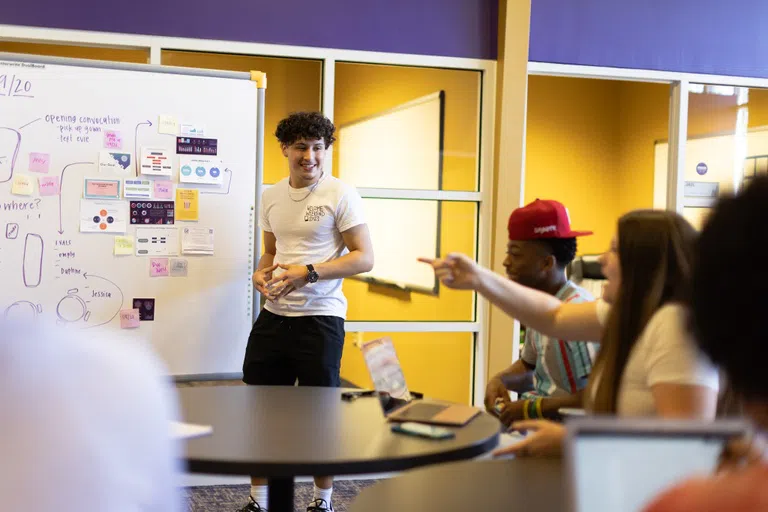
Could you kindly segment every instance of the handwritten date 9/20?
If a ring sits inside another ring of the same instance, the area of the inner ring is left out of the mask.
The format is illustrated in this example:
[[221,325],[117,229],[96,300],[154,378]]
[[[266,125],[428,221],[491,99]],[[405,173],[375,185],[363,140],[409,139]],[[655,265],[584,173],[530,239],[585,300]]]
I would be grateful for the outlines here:
[[25,97],[30,98],[34,97],[32,93],[32,85],[31,81],[20,78],[15,75],[2,74],[0,77],[0,96],[19,97]]

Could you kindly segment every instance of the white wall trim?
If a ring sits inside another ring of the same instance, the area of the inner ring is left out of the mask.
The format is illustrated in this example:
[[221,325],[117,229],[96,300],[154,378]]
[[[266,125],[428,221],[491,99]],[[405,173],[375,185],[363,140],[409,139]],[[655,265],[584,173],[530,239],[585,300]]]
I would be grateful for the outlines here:
[[670,88],[669,115],[669,134],[666,188],[666,209],[672,211],[683,213],[683,203],[685,179],[685,151],[687,139],[688,111],[688,81],[681,81],[672,84]]
[[475,333],[481,330],[480,322],[440,322],[418,321],[347,321],[345,324],[345,329],[347,333],[362,332],[471,332]]
[[692,83],[713,84],[757,88],[768,88],[768,78],[754,78],[738,76],[702,74],[680,72],[639,69],[573,65],[538,62],[529,62],[529,75],[559,76],[568,77],[634,81],[645,82],[672,83],[679,81],[685,81]]

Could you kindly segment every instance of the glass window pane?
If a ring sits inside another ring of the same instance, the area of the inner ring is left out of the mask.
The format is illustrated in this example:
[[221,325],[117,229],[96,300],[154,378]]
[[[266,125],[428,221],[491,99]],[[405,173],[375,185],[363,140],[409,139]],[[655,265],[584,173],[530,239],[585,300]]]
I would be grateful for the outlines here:
[[336,63],[334,120],[339,130],[339,138],[334,155],[334,175],[359,187],[478,191],[481,72],[475,71],[347,63]]
[[719,197],[740,189],[757,176],[768,173],[768,132],[765,128],[768,123],[768,90],[706,84],[691,84],[689,91],[688,126],[688,139],[686,143],[684,214],[693,225],[699,229],[703,226],[715,200]]
[[618,218],[629,210],[654,207],[654,171],[658,161],[666,174],[666,155],[659,158],[655,142],[668,139],[669,107],[669,86],[665,84],[643,83],[564,77],[530,76],[528,90],[525,189],[525,202],[530,202],[538,198],[559,200],[569,209],[572,224],[575,229],[593,231],[595,235],[579,238],[578,254],[597,254],[606,250],[615,231]]
[[372,383],[359,347],[361,343],[385,336],[392,338],[409,390],[423,393],[426,397],[464,404],[471,404],[472,365],[474,346],[474,333],[451,333],[405,332],[384,333],[365,332],[367,333],[347,333],[341,367],[341,378],[359,387],[372,389]]
[[321,111],[322,83],[322,61],[301,59],[263,57],[258,56],[164,50],[162,54],[162,63],[166,65],[249,72],[253,69],[267,73],[267,84],[265,114],[265,126],[264,183],[274,184],[288,175],[287,165],[279,145],[273,135],[279,121],[295,111]]
[[49,44],[14,42],[0,41],[0,52],[31,54],[58,57],[103,60],[136,63],[149,63],[149,49],[126,49],[91,47],[82,46]]
[[[369,226],[374,244],[375,264],[373,274],[389,277],[393,268],[397,277],[398,264],[410,264],[409,268],[403,268],[401,284],[409,284],[409,276],[419,278],[413,274],[423,266],[426,271],[429,267],[414,260],[421,256],[434,257],[438,251],[441,255],[455,251],[474,256],[476,243],[477,204],[472,202],[417,201],[436,206],[435,212],[440,218],[426,216],[418,218],[410,216],[409,200],[386,200],[364,199]],[[372,283],[354,279],[345,279],[343,289],[349,303],[347,320],[352,321],[474,321],[474,294],[466,291],[452,290],[440,285],[436,295],[388,284]],[[382,209],[376,202],[383,202],[386,208]],[[434,235],[437,231],[439,235],[436,246]],[[421,255],[421,249],[428,252]],[[435,227],[439,221],[439,231]]]

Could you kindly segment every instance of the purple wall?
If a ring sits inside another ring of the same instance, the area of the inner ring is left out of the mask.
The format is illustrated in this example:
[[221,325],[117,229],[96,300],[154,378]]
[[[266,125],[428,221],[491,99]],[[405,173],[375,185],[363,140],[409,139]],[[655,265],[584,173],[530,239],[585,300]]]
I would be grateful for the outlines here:
[[768,1],[759,0],[532,0],[530,59],[536,61],[613,67],[661,70],[768,78]]
[[226,40],[460,57],[495,59],[497,54],[498,0],[327,0],[323,1],[297,0],[140,0],[125,1],[83,0],[65,1],[59,0],[6,0],[13,2],[12,7],[0,9],[0,24],[5,24]]

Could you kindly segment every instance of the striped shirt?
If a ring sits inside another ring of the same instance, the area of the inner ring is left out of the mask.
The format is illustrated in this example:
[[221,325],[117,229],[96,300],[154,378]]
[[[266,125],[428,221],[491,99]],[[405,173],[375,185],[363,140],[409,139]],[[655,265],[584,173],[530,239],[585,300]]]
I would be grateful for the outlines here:
[[[521,395],[522,399],[539,397],[562,396],[574,394],[586,387],[587,382],[598,347],[596,342],[568,342],[545,336],[531,328],[527,328],[521,356],[524,362],[534,367],[533,385],[534,389]],[[595,300],[589,292],[569,281],[554,295],[564,303],[579,303],[590,302]]]

